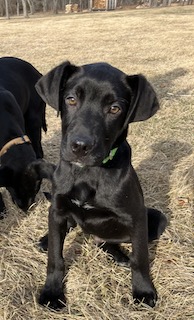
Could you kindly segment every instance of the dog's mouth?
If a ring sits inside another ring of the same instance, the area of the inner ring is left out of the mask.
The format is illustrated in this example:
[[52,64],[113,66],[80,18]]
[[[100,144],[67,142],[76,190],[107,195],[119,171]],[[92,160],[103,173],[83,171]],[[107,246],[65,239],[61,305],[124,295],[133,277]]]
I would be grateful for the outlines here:
[[87,154],[86,156],[80,157],[76,157],[71,154],[67,155],[69,154],[65,152],[62,155],[62,159],[65,161],[70,163],[71,164],[81,168],[86,167],[100,166],[103,162],[104,157],[100,153],[98,156],[96,153],[94,157],[92,154]]
[[74,165],[80,168],[89,167],[100,166],[102,163],[102,158],[100,157],[101,158],[89,159],[90,158],[84,159],[79,159],[67,160],[68,159],[64,160],[67,161],[73,165]]
[[64,160],[80,168],[89,167],[99,166],[104,165],[113,159],[118,149],[119,148],[113,148],[109,153],[108,155],[103,157],[102,155],[97,156],[93,157],[92,155],[84,158],[79,158],[73,159],[69,158],[69,160],[67,157],[63,157]]
[[15,205],[16,205],[22,210],[25,212],[26,212],[30,209],[35,205],[35,200],[31,198],[25,201],[22,201],[21,199],[14,197],[12,197],[12,199]]

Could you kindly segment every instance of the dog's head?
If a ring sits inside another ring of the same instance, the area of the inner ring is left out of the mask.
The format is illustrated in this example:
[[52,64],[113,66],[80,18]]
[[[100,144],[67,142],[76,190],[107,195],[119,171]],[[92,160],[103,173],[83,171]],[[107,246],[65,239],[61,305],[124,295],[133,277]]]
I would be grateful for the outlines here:
[[0,168],[0,187],[6,187],[10,194],[14,203],[20,208],[25,211],[34,203],[35,197],[38,192],[40,188],[41,182],[43,178],[51,179],[55,168],[55,166],[42,160],[35,160],[27,165],[23,170],[16,170],[16,168],[12,168],[7,166]]
[[155,114],[159,107],[158,101],[155,93],[152,87],[145,77],[141,75],[130,76],[106,63],[98,63],[90,64],[79,67],[71,64],[67,61],[52,70],[40,79],[36,85],[36,89],[44,101],[61,113],[62,123],[62,132],[61,155],[64,160],[73,163],[83,166],[87,165],[91,166],[100,165],[113,148],[117,147],[126,139],[128,123],[146,120]]

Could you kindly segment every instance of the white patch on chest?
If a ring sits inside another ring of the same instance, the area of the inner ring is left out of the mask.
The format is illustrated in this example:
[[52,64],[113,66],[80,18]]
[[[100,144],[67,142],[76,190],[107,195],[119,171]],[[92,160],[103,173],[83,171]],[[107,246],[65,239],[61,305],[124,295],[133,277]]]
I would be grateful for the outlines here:
[[72,164],[78,167],[83,168],[85,165],[79,162],[72,162]]
[[89,205],[91,204],[85,203],[84,202],[83,208],[88,210],[91,209],[95,208],[96,207]]
[[94,208],[96,207],[92,206],[86,202],[82,205],[80,201],[77,199],[71,199],[71,202],[76,205],[76,206],[81,207],[87,210],[89,210]]

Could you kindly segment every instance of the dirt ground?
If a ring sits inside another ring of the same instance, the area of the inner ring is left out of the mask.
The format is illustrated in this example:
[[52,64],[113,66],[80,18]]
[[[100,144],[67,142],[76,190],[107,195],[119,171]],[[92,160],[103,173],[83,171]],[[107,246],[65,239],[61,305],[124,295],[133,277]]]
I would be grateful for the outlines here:
[[[159,296],[156,307],[152,309],[144,305],[134,306],[131,293],[131,275],[130,270],[118,266],[95,246],[92,238],[83,234],[78,227],[70,233],[65,241],[64,252],[66,269],[67,305],[65,309],[58,313],[39,306],[37,302],[37,297],[46,277],[46,265],[47,255],[39,252],[36,245],[38,240],[47,230],[47,219],[49,203],[42,193],[50,189],[50,185],[45,181],[37,197],[36,205],[26,214],[19,210],[11,201],[6,189],[1,189],[7,208],[6,218],[0,221],[0,294],[1,298],[0,319],[5,320],[123,320],[194,320],[194,205],[194,40],[194,6],[101,12],[66,15],[62,13],[56,16],[32,16],[28,19],[18,18],[0,19],[0,56],[14,56],[27,60],[44,74],[58,64],[67,59],[78,65],[94,62],[105,61],[131,75],[141,73],[145,75],[153,85],[159,97],[161,108],[155,116],[147,121],[129,125],[128,140],[132,147],[133,155],[133,163],[142,185],[147,205],[163,210],[168,218],[168,226],[161,239],[149,245],[151,273]],[[47,160],[57,163],[59,155],[60,135],[61,124],[55,110],[48,106],[47,113],[48,133],[43,135],[43,148]],[[125,249],[130,253],[130,245],[125,245]]]

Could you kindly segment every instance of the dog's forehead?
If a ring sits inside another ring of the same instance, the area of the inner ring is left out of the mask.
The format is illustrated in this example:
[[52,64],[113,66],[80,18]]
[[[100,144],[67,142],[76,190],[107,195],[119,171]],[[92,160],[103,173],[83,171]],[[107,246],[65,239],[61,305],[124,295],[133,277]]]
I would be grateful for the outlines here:
[[123,93],[123,89],[127,87],[126,77],[127,77],[125,73],[114,67],[106,63],[96,63],[92,64],[88,64],[81,67],[77,73],[72,76],[69,82],[70,87],[75,87],[80,86],[89,90],[93,89],[102,93],[107,93],[109,92],[115,94],[122,90]]
[[99,62],[100,63],[96,63],[84,65],[82,67],[84,71],[84,73],[88,75],[89,76],[94,76],[97,78],[102,78],[103,76],[103,79],[113,77],[114,79],[118,79],[123,77],[124,75],[124,73],[120,70],[114,67],[107,63]]

